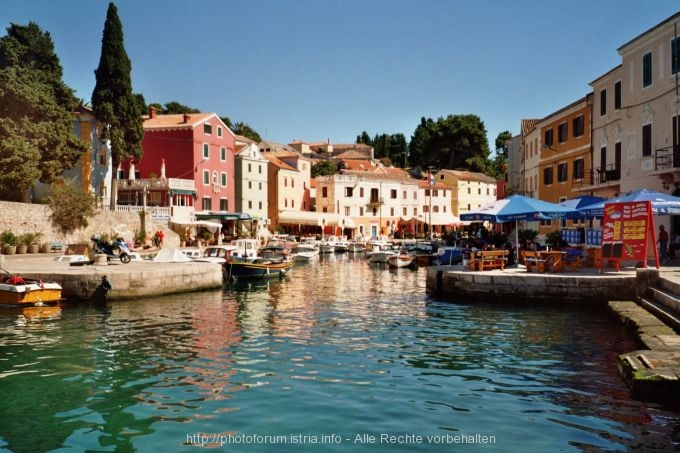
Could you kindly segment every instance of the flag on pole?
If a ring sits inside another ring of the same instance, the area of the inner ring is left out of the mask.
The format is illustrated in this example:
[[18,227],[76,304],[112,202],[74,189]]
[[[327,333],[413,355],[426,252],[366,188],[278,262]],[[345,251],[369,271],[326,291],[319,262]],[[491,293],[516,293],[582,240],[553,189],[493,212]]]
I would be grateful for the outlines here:
[[434,186],[435,183],[434,176],[431,172],[428,171],[428,182],[430,186]]

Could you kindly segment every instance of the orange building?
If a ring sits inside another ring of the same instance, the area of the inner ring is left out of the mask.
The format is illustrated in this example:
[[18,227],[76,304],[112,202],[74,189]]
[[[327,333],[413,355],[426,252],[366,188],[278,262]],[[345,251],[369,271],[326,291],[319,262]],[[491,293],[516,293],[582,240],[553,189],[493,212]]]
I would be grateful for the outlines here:
[[[540,149],[538,198],[547,201],[556,203],[585,194],[581,189],[588,184],[589,172],[592,166],[591,125],[592,103],[593,95],[589,94],[541,120],[536,127],[540,129],[541,144]],[[583,226],[581,221],[562,220],[564,221],[545,221],[539,223],[539,234],[546,234],[561,228],[576,226]]]

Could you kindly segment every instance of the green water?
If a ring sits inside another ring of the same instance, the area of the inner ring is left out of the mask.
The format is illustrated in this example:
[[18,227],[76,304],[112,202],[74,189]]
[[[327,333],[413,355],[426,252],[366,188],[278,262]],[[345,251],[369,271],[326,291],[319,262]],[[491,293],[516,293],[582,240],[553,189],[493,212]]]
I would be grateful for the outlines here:
[[0,318],[0,450],[18,452],[65,451],[202,451],[201,446],[219,451],[435,451],[535,451],[628,450],[644,446],[644,451],[678,448],[680,417],[652,405],[632,400],[616,369],[615,355],[637,348],[633,339],[605,309],[489,304],[460,304],[431,300],[425,293],[425,270],[389,270],[346,255],[331,255],[315,263],[296,265],[285,280],[203,293],[91,306],[68,305],[53,319],[31,319],[19,313],[3,312]]

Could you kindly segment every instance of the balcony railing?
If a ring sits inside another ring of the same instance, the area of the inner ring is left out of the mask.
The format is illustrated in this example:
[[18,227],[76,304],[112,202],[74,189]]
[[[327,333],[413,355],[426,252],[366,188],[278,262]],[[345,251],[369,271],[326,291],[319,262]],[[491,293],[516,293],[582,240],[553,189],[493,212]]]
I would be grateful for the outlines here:
[[655,160],[655,171],[672,170],[672,169],[680,167],[680,145],[673,146],[657,149],[654,156]]
[[367,207],[371,208],[378,207],[384,204],[384,200],[383,197],[371,197],[368,203],[367,202]]

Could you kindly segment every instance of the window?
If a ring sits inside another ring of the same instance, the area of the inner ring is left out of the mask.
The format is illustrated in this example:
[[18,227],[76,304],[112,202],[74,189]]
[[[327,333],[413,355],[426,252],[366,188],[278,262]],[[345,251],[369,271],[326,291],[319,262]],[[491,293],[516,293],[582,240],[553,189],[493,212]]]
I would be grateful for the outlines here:
[[221,186],[223,187],[227,187],[227,173],[225,172],[221,172]]
[[249,174],[252,170],[251,163],[248,163],[247,168]]
[[346,187],[345,190],[345,197],[349,197],[348,198],[353,196],[353,187]]
[[642,86],[645,87],[652,85],[652,56],[651,52],[650,52],[643,55],[642,64]]
[[652,127],[651,123],[646,125],[642,126],[642,157],[648,157],[652,155]]
[[364,196],[364,188],[362,187],[360,187],[359,196],[361,198],[365,197]]
[[561,123],[558,127],[558,137],[559,143],[563,143],[567,141],[568,137],[568,125],[565,121],[564,123]]
[[344,215],[346,216],[350,216],[350,207],[348,206],[344,208]]
[[403,207],[402,212],[402,214],[405,218],[408,214],[407,215],[408,210],[407,212],[407,207]]
[[671,73],[674,74],[680,71],[680,38],[675,38],[671,40]]
[[607,111],[606,104],[607,100],[607,96],[606,89],[604,89],[600,91],[600,115],[602,116],[606,115]]
[[226,149],[225,147],[221,147],[220,150],[220,160],[222,161],[226,161]]
[[217,135],[218,137],[222,137],[222,130],[221,126],[218,126],[217,129]]
[[581,115],[573,119],[573,131],[574,137],[581,137],[584,133],[584,117],[585,116]]
[[552,146],[553,144],[553,128],[546,130],[544,136],[544,144],[548,146]]
[[393,199],[397,199],[398,195],[397,194],[397,190],[395,189],[391,189],[390,192],[390,198]]
[[558,177],[558,181],[561,182],[566,182],[568,178],[568,164],[566,163],[561,163],[557,165]]
[[546,167],[544,170],[543,175],[544,181],[544,185],[551,185],[553,181],[553,171],[552,167]]
[[203,197],[201,201],[201,204],[202,210],[211,210],[212,208],[211,198],[207,197]]
[[615,84],[614,89],[615,90],[614,97],[615,95],[614,106],[615,110],[620,110],[622,101],[621,96],[621,81],[617,81]]
[[579,179],[583,179],[584,175],[584,159],[580,158],[582,159],[577,159],[573,161],[572,179],[576,180]]
[[213,174],[213,184],[218,184],[219,178],[218,172],[216,171],[214,171]]
[[203,157],[204,159],[208,159],[210,156],[210,148],[208,143],[204,143],[203,146]]
[[228,200],[224,198],[221,198],[220,201],[220,210],[223,211],[228,211]]
[[212,134],[212,125],[208,123],[204,123],[204,133],[210,135],[208,134]]
[[328,187],[324,186],[323,188],[322,186],[322,198],[327,198],[328,196]]
[[203,184],[205,185],[209,185],[210,183],[210,171],[208,170],[203,170]]

